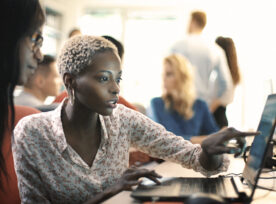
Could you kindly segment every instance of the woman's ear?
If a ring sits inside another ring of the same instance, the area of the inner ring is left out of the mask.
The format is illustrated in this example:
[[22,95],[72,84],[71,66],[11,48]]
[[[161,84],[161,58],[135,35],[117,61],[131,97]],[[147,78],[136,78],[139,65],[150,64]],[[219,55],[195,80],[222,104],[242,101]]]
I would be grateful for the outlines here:
[[68,89],[66,90],[73,88],[74,88],[75,84],[75,79],[74,75],[73,75],[69,73],[65,73],[63,76],[63,80],[66,88]]

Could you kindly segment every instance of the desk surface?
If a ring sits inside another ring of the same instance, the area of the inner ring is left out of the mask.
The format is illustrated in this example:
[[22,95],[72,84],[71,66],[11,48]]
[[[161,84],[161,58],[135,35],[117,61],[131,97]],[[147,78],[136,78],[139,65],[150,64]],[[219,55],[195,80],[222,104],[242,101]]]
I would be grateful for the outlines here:
[[[171,176],[180,177],[204,177],[199,173],[195,172],[192,170],[183,168],[181,165],[169,162],[165,162],[158,165],[153,165],[146,168],[153,169],[155,169],[157,173],[158,173],[164,177],[173,177]],[[252,204],[275,204],[276,202],[276,192],[268,191],[260,189],[256,189],[254,197]],[[106,201],[105,204],[112,204],[116,203],[125,204],[135,204],[140,203],[130,197],[130,191],[124,191]],[[222,174],[237,173],[235,174],[242,173],[244,167],[244,163],[242,159],[238,158],[234,158],[230,156],[231,163],[227,172]],[[274,182],[273,184],[272,180],[261,180],[261,182],[265,182],[265,183],[268,188],[269,186],[273,187]],[[274,187],[276,185],[276,181],[274,181],[275,183]],[[274,176],[270,174],[269,176]]]

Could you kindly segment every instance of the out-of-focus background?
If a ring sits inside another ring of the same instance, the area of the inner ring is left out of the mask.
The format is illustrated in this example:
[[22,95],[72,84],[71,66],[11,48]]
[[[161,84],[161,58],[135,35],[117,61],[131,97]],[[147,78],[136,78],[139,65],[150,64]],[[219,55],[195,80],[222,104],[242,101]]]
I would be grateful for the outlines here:
[[142,104],[146,108],[151,98],[161,95],[161,82],[162,60],[173,43],[181,38],[185,37],[191,11],[196,10],[206,11],[207,17],[207,25],[203,32],[214,42],[217,36],[224,36],[231,37],[235,43],[242,76],[242,83],[236,88],[234,101],[227,107],[227,114],[229,125],[244,130],[256,130],[267,94],[276,92],[276,26],[275,22],[276,16],[276,1],[272,0],[179,0],[61,0],[41,0],[46,10],[47,22],[43,32],[44,42],[42,49],[44,54],[57,55],[64,41],[68,39],[68,34],[72,28],[78,27],[83,34],[96,35],[110,35],[121,41],[125,47],[125,54],[123,62],[123,80],[121,86],[121,93],[129,102]]

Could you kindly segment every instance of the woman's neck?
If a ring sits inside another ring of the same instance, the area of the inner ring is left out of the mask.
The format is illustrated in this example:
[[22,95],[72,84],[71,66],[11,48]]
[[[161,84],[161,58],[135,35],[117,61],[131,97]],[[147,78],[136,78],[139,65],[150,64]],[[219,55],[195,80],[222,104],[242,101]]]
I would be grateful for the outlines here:
[[69,125],[71,125],[76,129],[82,130],[89,129],[95,130],[98,124],[99,113],[92,112],[85,107],[83,106],[70,105],[69,100],[65,105],[62,112],[62,116],[64,120],[63,122],[65,122]]
[[98,114],[94,112],[94,113],[87,109],[86,107],[82,106],[71,105],[67,100],[62,108],[61,117],[62,122],[65,136],[67,142],[77,153],[89,167],[91,167],[95,158],[100,145],[101,139],[101,125],[99,119]]

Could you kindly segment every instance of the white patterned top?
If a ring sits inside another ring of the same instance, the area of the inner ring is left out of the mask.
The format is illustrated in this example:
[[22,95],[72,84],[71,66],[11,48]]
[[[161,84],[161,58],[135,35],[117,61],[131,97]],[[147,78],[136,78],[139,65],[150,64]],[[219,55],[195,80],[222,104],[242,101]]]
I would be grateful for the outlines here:
[[212,172],[208,172],[199,164],[199,156],[201,152],[201,145],[194,145],[180,137],[176,136],[170,132],[166,131],[164,127],[154,122],[142,114],[118,104],[110,116],[100,116],[101,128],[101,143],[91,167],[89,167],[66,141],[61,120],[61,115],[62,103],[58,108],[53,111],[41,113],[25,117],[19,122],[14,131],[13,144],[13,153],[20,195],[22,203],[82,203],[103,190],[116,183],[123,173],[128,168],[129,156],[129,148],[132,146],[154,157],[160,158],[182,164],[185,168],[191,168],[208,176],[214,174],[227,170],[230,161],[224,155],[223,164],[218,170]]

